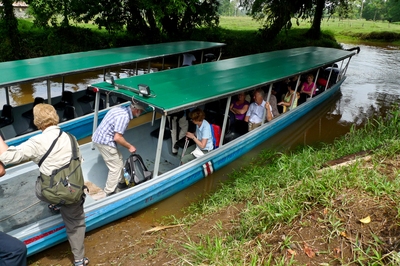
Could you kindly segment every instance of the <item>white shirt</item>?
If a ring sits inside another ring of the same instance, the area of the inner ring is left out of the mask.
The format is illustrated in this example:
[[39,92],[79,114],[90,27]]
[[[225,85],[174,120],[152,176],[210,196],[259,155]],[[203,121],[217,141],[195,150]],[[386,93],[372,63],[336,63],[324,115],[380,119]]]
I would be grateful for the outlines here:
[[[49,148],[54,140],[59,134],[60,130],[59,126],[50,126],[44,130],[41,134],[36,135],[21,144],[17,146],[10,146],[4,153],[0,155],[0,161],[6,164],[16,164],[24,161],[31,160],[37,164]],[[72,153],[70,140],[67,134],[63,133],[57,141],[53,149],[44,161],[39,169],[40,172],[46,175],[51,175],[52,171],[60,168],[70,162]]]
[[259,105],[255,102],[251,103],[248,110],[246,114],[246,116],[249,116],[249,122],[254,123],[261,123],[264,116],[266,102],[263,100],[261,104]]

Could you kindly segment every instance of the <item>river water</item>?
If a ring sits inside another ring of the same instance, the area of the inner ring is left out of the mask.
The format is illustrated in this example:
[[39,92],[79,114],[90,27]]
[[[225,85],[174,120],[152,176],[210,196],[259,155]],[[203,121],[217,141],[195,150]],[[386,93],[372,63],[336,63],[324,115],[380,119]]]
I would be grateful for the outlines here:
[[[347,133],[352,126],[360,127],[369,119],[379,116],[383,116],[393,104],[399,104],[400,92],[400,52],[398,48],[392,47],[383,47],[360,45],[361,52],[352,58],[347,73],[347,79],[342,86],[341,94],[302,118],[283,132],[265,142],[264,144],[224,168],[187,189],[165,200],[120,221],[124,223],[138,223],[151,225],[154,221],[166,215],[174,215],[179,218],[182,214],[181,209],[215,191],[234,169],[238,169],[249,162],[263,149],[271,149],[286,150],[301,145],[316,145],[321,142],[332,143],[334,139]],[[44,82],[31,84],[26,84],[20,87],[12,87],[10,95],[12,104],[16,105],[31,101],[36,96],[45,96],[46,87]],[[66,87],[75,90],[86,89],[86,84],[95,83],[101,81],[101,73],[93,72],[66,78]],[[58,93],[57,85],[52,85],[54,95]],[[101,233],[101,229],[90,235],[94,237]],[[0,105],[4,99],[0,92]],[[345,48],[353,47],[344,43]],[[123,69],[120,73],[128,73]]]

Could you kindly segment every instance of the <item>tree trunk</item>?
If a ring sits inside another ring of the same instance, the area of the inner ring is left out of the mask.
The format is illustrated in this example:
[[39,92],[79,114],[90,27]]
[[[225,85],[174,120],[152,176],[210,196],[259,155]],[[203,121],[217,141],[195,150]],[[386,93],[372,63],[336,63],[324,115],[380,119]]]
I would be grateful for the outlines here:
[[325,7],[325,0],[317,0],[317,4],[316,8],[312,25],[308,32],[305,34],[310,38],[315,39],[319,39],[321,34],[321,23],[322,19],[323,11]]
[[13,9],[13,0],[3,0],[3,7],[4,17],[3,17],[5,28],[6,35],[5,38],[10,40],[10,44],[11,52],[14,60],[20,58],[20,47],[18,27],[18,22],[14,14]]

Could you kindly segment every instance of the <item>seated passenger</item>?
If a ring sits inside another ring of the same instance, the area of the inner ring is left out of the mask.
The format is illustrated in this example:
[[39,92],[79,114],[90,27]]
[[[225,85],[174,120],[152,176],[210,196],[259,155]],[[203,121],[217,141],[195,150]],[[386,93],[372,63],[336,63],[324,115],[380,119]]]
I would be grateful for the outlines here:
[[188,162],[207,153],[213,149],[213,142],[210,124],[204,119],[205,115],[204,111],[199,108],[197,108],[191,112],[190,112],[189,116],[191,120],[196,126],[196,133],[186,132],[186,139],[191,139],[197,144],[192,146],[187,150],[182,152],[184,153],[181,162],[183,164]]
[[245,93],[243,92],[239,94],[238,93],[237,99],[231,103],[230,108],[229,119],[230,117],[230,125],[231,129],[233,129],[236,123],[236,121],[243,121],[245,117],[247,111],[249,107],[249,102],[245,100]]
[[[299,97],[300,97],[298,92],[297,91],[295,95],[295,88],[294,90],[295,84],[293,83],[288,83],[287,85],[288,91],[284,97],[283,101],[279,102],[278,105],[283,106],[283,113],[285,113],[285,112],[295,108],[296,106],[297,108],[297,104]],[[292,107],[292,103],[293,101],[293,105]],[[293,98],[294,96],[294,100]]]
[[185,53],[184,55],[183,53],[183,62],[182,67],[185,66],[189,66],[193,65],[193,64],[196,60],[195,56],[194,55],[189,53]]
[[313,79],[314,78],[312,74],[308,74],[307,77],[306,81],[302,84],[300,91],[300,95],[299,104],[300,104],[306,101],[307,98],[311,97],[311,95],[315,96],[316,92],[315,82],[314,84]]
[[250,131],[260,126],[261,126],[263,117],[264,117],[264,112],[265,108],[267,110],[266,119],[268,121],[272,120],[273,116],[272,113],[272,109],[269,103],[265,102],[264,99],[264,91],[260,88],[254,92],[254,102],[250,104],[249,108],[246,114],[244,121],[249,123],[248,124],[248,131]]

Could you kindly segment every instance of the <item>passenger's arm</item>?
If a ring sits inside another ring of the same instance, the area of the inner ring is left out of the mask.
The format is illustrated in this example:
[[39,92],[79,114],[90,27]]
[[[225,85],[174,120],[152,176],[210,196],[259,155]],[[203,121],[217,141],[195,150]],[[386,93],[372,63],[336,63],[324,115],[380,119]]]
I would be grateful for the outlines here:
[[236,114],[244,114],[248,111],[249,105],[244,105],[242,109],[238,109],[234,108]]
[[204,139],[204,137],[201,141],[195,137],[193,139],[196,144],[200,149],[204,149],[206,147],[207,141],[209,139]]
[[6,173],[5,167],[3,163],[1,161],[0,164],[0,177],[4,176]]
[[0,138],[0,154],[1,154],[7,150],[8,148],[8,146],[5,142],[1,136]]
[[245,116],[244,120],[245,122],[249,122],[249,116]]
[[268,102],[265,104],[266,112],[267,112],[266,115],[266,119],[267,121],[271,121],[273,118],[272,112],[271,111],[271,107],[269,103]]
[[[8,145],[5,142],[1,136],[0,138],[0,154],[1,154],[7,150],[8,149]],[[4,176],[6,173],[5,167],[3,163],[1,161],[0,164],[0,177]]]
[[118,133],[115,133],[114,136],[114,141],[124,147],[128,149],[130,153],[134,153],[136,152],[136,148],[128,142],[125,139],[122,134]]

